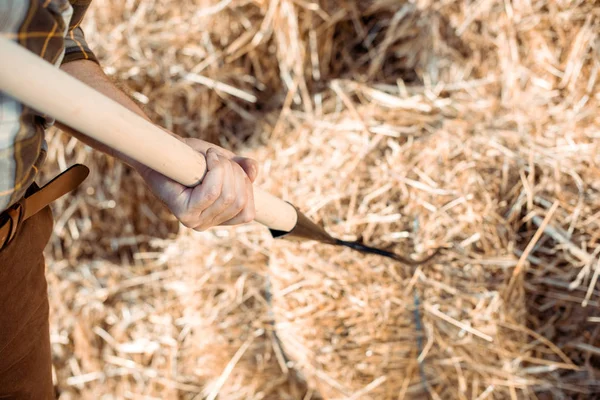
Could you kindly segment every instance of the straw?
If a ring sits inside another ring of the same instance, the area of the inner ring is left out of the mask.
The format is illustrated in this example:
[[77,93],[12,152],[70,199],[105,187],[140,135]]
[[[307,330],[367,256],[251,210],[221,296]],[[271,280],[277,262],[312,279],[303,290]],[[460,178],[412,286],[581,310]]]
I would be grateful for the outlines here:
[[253,399],[540,398],[547,396],[588,399],[598,395],[600,211],[599,158],[600,19],[595,2],[524,2],[259,0],[134,1],[94,0],[84,23],[86,35],[109,76],[136,99],[156,122],[182,136],[203,138],[261,161],[260,186],[293,203],[337,237],[389,249],[419,259],[437,247],[445,248],[434,260],[417,268],[320,244],[273,241],[259,225],[219,229],[197,234],[181,227],[131,170],[55,131],[47,135],[49,147],[43,180],[76,161],[88,164],[93,174],[75,196],[55,203],[55,234],[47,249],[54,369],[61,398],[200,398]]

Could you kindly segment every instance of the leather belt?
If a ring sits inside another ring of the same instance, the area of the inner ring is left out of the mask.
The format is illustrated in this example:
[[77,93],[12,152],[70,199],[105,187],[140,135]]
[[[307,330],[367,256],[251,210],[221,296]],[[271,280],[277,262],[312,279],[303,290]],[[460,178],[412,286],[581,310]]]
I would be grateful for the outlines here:
[[89,173],[89,169],[85,166],[77,163],[56,177],[44,186],[30,195],[26,195],[23,199],[16,203],[0,215],[0,250],[4,248],[15,236],[20,226],[23,222],[43,209],[48,205],[59,198],[75,189],[85,180]]

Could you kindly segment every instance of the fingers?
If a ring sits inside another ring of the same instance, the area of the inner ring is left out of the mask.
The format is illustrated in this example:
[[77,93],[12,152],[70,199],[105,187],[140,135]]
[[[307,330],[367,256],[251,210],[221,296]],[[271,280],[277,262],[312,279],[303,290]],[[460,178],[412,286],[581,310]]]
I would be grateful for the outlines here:
[[[210,193],[210,198],[204,200],[210,203],[200,214],[200,223],[194,229],[201,231],[220,224],[224,220],[223,215],[228,219],[232,217],[233,211],[231,211],[231,207],[234,203],[236,199],[236,194],[235,179],[233,173],[231,162],[223,157],[217,155],[219,164],[218,168],[222,170],[221,177],[220,191],[216,191],[216,185],[209,187],[203,183],[198,188],[201,192]],[[218,196],[215,196],[218,192]]]
[[248,177],[244,177],[239,184],[238,190],[241,192],[245,191],[246,195],[246,203],[239,213],[232,218],[220,224],[222,225],[235,225],[247,223],[253,221],[255,217],[255,208],[254,201],[253,188],[252,183]]
[[214,145],[197,139],[184,139],[186,143],[206,156],[207,172],[201,184],[193,188],[186,187],[148,168],[139,171],[142,176],[155,195],[164,202],[184,226],[200,231],[219,225],[233,225],[245,223],[252,221],[255,215],[255,210],[252,184],[258,174],[258,164],[252,159],[237,156],[233,153]]
[[205,216],[204,212],[216,202],[221,195],[224,183],[226,185],[226,165],[223,165],[215,151],[209,150],[206,155],[207,167],[207,172],[202,183],[194,188],[189,188],[184,201],[170,207],[173,212],[183,225],[189,228],[195,229],[202,226],[207,222]]
[[226,224],[230,225],[248,222],[254,218],[254,205],[252,191],[252,184],[243,169],[236,163],[225,157],[217,155],[216,151],[209,149],[207,153],[207,161],[208,171],[202,184],[196,187],[191,194],[188,209],[191,219],[185,222],[185,225],[199,231],[205,230],[213,226]]
[[[231,173],[229,163],[222,162],[216,151],[211,149],[207,153],[206,158],[208,171],[202,183],[193,189],[189,198],[187,207],[190,213],[195,215],[198,218],[218,200],[221,196],[225,185],[229,184],[229,176]],[[192,227],[200,226],[200,221]]]

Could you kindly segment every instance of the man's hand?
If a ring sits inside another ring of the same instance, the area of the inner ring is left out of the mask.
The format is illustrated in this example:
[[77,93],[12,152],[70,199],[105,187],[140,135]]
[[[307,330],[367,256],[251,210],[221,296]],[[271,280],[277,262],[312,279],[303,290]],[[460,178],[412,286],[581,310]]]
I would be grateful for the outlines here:
[[[190,188],[179,184],[118,152],[63,125],[58,124],[61,129],[68,132],[92,147],[120,159],[134,168],[139,172],[155,195],[165,203],[176,217],[186,226],[201,231],[217,225],[234,225],[248,222],[254,219],[255,215],[252,182],[256,179],[258,168],[257,163],[253,160],[241,157],[219,147],[198,139],[181,139],[193,148],[205,155],[207,162],[207,173],[200,185]],[[141,109],[125,94],[112,83],[96,63],[84,59],[61,65],[61,69],[134,112],[148,119]]]
[[207,172],[201,184],[193,188],[186,187],[149,168],[139,165],[136,168],[156,196],[164,202],[175,216],[187,227],[200,231],[219,225],[235,225],[249,222],[254,219],[255,211],[252,184],[256,178],[258,169],[257,163],[253,160],[237,156],[226,150],[199,139],[181,139],[196,150],[205,155],[207,163]]

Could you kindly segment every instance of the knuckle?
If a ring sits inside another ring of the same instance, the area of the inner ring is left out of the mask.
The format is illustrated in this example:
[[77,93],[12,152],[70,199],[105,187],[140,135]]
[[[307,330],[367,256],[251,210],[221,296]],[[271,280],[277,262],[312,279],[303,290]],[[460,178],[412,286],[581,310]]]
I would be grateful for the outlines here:
[[220,192],[219,188],[215,185],[213,185],[207,189],[205,196],[206,200],[213,202],[219,198]]
[[236,199],[234,204],[236,209],[241,210],[245,208],[248,202],[248,200],[247,196],[238,196]]
[[228,192],[230,193],[225,193],[223,196],[223,203],[226,205],[233,205],[236,201],[236,197],[234,193],[232,193]]

